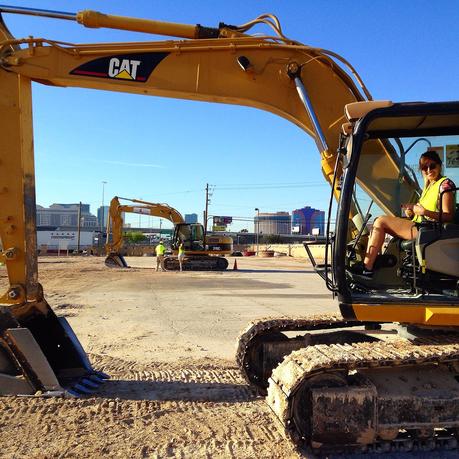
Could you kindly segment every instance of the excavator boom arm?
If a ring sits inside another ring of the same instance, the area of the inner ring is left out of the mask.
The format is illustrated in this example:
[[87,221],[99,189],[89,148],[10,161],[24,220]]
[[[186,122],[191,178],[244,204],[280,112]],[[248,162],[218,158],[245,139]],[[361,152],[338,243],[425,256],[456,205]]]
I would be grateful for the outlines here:
[[[230,38],[201,39],[176,41],[73,45],[37,38],[14,39],[4,24],[0,21],[0,98],[5,116],[1,127],[1,151],[8,152],[8,158],[1,157],[0,176],[4,188],[0,196],[0,234],[4,246],[12,256],[6,260],[11,284],[28,285],[27,290],[33,291],[36,280],[36,262],[28,260],[34,258],[35,219],[32,210],[35,205],[30,92],[31,81],[54,86],[80,87],[140,94],[243,105],[268,111],[291,121],[316,139],[322,158],[322,170],[327,180],[332,183],[340,130],[344,119],[344,105],[366,99],[354,81],[352,75],[337,64],[337,56],[332,53],[293,42],[281,37],[257,37],[239,34]],[[391,198],[400,187],[402,200],[409,201],[413,193],[411,181],[377,181],[379,176],[399,178],[399,168],[396,157],[381,146],[366,167],[359,171],[369,193],[382,208],[391,213],[397,213]],[[22,296],[13,301],[24,301]],[[305,90],[308,110],[305,106]]]
[[[166,204],[157,203],[153,203],[141,200],[114,197],[111,201],[109,209],[109,216],[107,226],[107,231],[106,254],[108,255],[113,252],[118,253],[122,246],[123,242],[123,213],[133,213],[157,217],[164,218],[170,221],[175,225],[185,222],[183,216],[175,209]],[[141,205],[124,204],[120,204],[119,199],[127,200]],[[112,240],[109,242],[109,235],[110,229],[112,234]]]

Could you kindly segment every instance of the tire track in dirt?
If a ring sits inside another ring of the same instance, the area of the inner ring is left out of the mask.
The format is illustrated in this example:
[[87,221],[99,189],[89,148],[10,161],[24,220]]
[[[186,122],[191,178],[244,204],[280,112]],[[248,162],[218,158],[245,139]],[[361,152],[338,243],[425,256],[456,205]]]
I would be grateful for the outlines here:
[[222,402],[227,401],[247,401],[255,398],[255,393],[243,380],[238,370],[234,367],[226,368],[217,368],[213,365],[199,363],[186,367],[170,365],[163,363],[153,363],[149,365],[140,365],[136,363],[103,356],[91,355],[91,359],[94,363],[94,367],[107,373],[111,376],[111,380],[107,381],[100,393],[107,397],[129,399],[178,400],[194,400]]
[[161,364],[141,365],[101,355],[90,355],[95,366],[111,373],[114,381],[108,381],[93,397],[80,399],[66,398],[5,397],[0,399],[0,458],[63,457],[195,458],[207,458],[300,457],[284,438],[264,400],[257,398],[243,381],[236,368],[205,362],[190,363],[185,366]]
[[273,420],[263,401],[251,403],[212,403],[139,401],[93,398],[83,400],[45,399],[0,399],[0,441],[2,445],[0,457],[108,457],[228,457],[241,458],[264,457],[292,457],[281,452],[291,449],[278,430],[269,431],[264,425],[272,425]]

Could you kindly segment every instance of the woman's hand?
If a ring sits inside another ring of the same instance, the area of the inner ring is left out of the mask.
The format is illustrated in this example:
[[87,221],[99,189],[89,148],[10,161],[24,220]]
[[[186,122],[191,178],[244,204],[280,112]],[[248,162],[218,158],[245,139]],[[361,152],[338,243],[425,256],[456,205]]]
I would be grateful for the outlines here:
[[413,211],[415,215],[424,216],[426,211],[426,210],[422,205],[418,204],[417,204],[413,206]]
[[405,208],[407,209],[404,209],[405,216],[410,219],[412,219],[414,216],[415,215],[412,209]]

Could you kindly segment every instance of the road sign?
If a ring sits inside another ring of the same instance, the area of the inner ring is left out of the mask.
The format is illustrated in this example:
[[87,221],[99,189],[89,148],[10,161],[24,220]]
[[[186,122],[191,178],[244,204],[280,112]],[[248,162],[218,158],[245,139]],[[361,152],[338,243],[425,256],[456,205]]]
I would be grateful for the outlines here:
[[232,217],[228,216],[214,216],[213,219],[213,224],[216,225],[228,225],[232,223]]

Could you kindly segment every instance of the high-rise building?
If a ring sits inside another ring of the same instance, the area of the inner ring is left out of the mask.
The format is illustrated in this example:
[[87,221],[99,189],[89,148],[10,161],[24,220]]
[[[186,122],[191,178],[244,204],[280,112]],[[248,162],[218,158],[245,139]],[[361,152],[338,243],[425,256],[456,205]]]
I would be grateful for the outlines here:
[[190,223],[190,224],[199,222],[198,221],[198,217],[197,214],[193,213],[191,214],[185,214],[185,223]]
[[277,212],[273,213],[260,213],[255,216],[254,221],[254,232],[257,233],[266,235],[270,234],[274,234],[278,235],[283,234],[291,234],[291,215],[287,212]]
[[99,228],[100,226],[103,230],[106,228],[108,219],[109,210],[109,206],[100,206],[97,211],[97,217]]
[[324,235],[325,219],[325,212],[320,210],[314,209],[308,206],[292,211],[292,232],[299,234],[312,234],[314,228],[318,229],[320,235]]
[[[70,204],[54,203],[48,208],[38,205],[36,206],[37,226],[49,226],[60,227],[64,226],[69,227],[78,227],[78,214],[80,206],[78,203]],[[97,227],[97,218],[90,213],[90,204],[81,204],[81,226],[84,227],[93,228]]]

